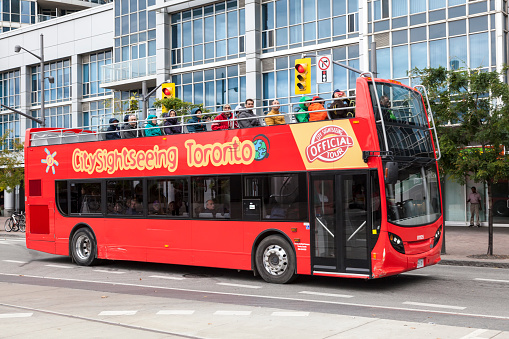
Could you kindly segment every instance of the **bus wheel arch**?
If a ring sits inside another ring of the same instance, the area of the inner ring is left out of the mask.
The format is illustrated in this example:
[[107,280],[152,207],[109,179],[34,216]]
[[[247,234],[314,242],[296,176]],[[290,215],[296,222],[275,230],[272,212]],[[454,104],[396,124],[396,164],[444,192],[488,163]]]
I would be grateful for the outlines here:
[[92,266],[98,262],[97,255],[97,242],[95,234],[90,226],[86,224],[82,223],[76,225],[73,229],[70,235],[69,240],[69,254],[73,261],[77,264],[81,266]]
[[277,230],[268,230],[258,236],[253,244],[252,255],[252,266],[254,272],[262,277],[266,282],[283,284],[293,281],[296,277],[297,268],[296,257],[296,252],[294,247],[287,235]]

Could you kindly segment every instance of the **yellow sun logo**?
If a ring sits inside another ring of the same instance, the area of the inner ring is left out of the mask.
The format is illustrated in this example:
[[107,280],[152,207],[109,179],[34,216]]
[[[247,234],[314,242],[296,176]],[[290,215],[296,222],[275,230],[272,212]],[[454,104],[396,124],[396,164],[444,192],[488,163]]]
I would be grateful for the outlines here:
[[55,166],[57,166],[59,165],[58,161],[57,161],[54,159],[57,153],[58,152],[54,152],[52,155],[51,152],[46,148],[45,147],[45,151],[47,155],[45,159],[41,159],[41,163],[45,163],[47,165],[46,169],[46,173],[48,173],[49,169],[51,168],[53,174],[55,174]]

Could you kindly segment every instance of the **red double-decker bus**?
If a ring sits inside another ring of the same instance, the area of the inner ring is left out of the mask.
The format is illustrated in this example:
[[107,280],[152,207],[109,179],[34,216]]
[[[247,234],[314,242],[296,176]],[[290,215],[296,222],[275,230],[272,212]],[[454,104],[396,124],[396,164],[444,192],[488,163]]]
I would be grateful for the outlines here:
[[440,259],[442,224],[440,188],[433,137],[421,92],[396,82],[361,76],[356,83],[355,117],[342,119],[228,130],[101,141],[98,133],[75,129],[31,129],[26,132],[25,157],[27,227],[26,240],[27,248],[70,257],[79,265],[91,265],[100,259],[126,260],[251,270],[268,282],[287,283],[297,275],[318,275],[369,279],[387,276],[439,263]]

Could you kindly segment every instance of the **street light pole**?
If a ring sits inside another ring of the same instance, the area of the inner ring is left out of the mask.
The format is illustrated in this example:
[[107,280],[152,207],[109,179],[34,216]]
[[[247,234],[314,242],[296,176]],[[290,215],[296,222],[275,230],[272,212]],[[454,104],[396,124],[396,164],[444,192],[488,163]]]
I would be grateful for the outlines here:
[[41,127],[45,127],[45,94],[44,73],[44,49],[43,34],[41,34],[40,37],[40,66],[41,72],[40,76],[41,86],[40,84],[41,90],[41,121],[42,119]]

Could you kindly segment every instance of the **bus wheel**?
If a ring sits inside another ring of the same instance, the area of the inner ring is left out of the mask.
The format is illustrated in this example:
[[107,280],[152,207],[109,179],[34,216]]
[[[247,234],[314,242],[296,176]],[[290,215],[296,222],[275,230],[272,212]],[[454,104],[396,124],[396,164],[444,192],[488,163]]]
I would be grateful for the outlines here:
[[97,261],[96,256],[96,244],[95,239],[93,235],[90,230],[86,228],[80,229],[73,235],[71,245],[71,254],[73,259],[78,265],[83,266],[88,266],[92,265]]
[[295,279],[296,261],[295,256],[290,244],[286,240],[276,234],[263,239],[257,248],[255,261],[258,272],[265,281],[271,283],[277,283],[282,284],[290,282]]

